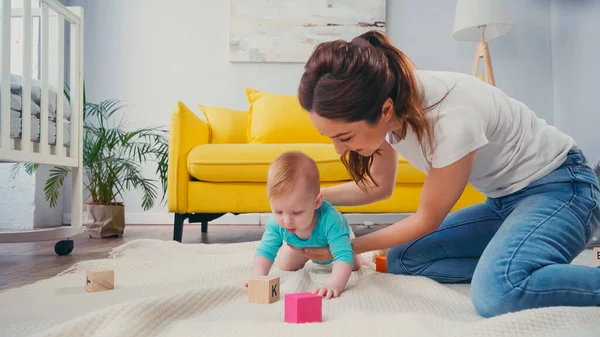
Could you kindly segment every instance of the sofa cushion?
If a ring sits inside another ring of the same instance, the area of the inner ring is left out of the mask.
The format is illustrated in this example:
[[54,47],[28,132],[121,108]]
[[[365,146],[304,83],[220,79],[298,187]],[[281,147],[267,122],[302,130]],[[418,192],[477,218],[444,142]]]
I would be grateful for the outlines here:
[[[203,144],[195,147],[188,155],[188,170],[191,176],[200,181],[213,182],[266,182],[267,173],[270,165],[277,156],[286,151],[298,150],[303,152],[315,160],[319,169],[321,181],[325,182],[348,181],[350,177],[331,144],[247,144],[241,145],[237,144]],[[400,157],[398,167],[397,182],[416,183],[423,183],[425,178],[424,174]]]
[[210,135],[210,143],[220,144],[225,143],[247,143],[247,135],[248,115],[248,111],[235,110],[219,107],[199,105],[200,110],[202,111],[209,127]]
[[[231,183],[201,182],[189,182],[189,207],[185,212],[192,213],[267,213],[271,210],[264,183],[229,182]],[[363,205],[351,206],[335,206],[340,211],[346,213],[412,213],[418,210],[422,188],[422,184],[397,183],[391,197],[380,201]],[[484,202],[485,197],[468,184],[457,203],[453,206],[452,210],[458,210],[474,204]],[[340,182],[323,182],[321,186],[327,187],[336,185]],[[367,217],[362,220],[370,219]]]
[[319,143],[332,144],[331,140],[325,136],[321,135],[311,122],[306,111],[300,105],[297,96],[277,94],[247,88],[246,93],[249,104],[249,113],[248,136],[249,143],[268,144],[297,143]]

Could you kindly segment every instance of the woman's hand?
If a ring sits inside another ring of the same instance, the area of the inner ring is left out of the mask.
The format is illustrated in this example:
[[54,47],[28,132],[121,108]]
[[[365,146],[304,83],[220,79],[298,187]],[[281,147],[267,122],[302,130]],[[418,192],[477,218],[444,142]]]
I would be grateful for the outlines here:
[[306,258],[314,260],[320,262],[322,262],[333,259],[330,249],[328,247],[316,248],[310,248],[300,249],[288,244],[291,249],[299,253]]

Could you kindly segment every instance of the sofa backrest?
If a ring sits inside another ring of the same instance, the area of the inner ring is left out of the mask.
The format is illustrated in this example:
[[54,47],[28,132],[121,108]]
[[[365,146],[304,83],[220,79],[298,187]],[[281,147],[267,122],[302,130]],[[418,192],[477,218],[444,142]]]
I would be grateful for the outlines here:
[[248,141],[247,133],[248,121],[248,111],[230,109],[222,107],[199,105],[200,110],[202,111],[209,128],[209,143],[219,144],[230,143],[247,143]]
[[298,99],[295,95],[288,95],[278,94],[247,88],[246,93],[249,104],[248,137],[248,143],[255,143],[276,144],[287,143],[332,143],[330,139],[325,136],[321,135],[311,122],[306,111],[300,106]]
[[247,88],[246,93],[249,105],[249,111],[238,110],[212,106],[199,105],[209,127],[209,142],[217,144],[230,143],[243,143],[266,144],[320,143],[331,144],[332,142],[328,137],[321,135],[311,122],[306,111],[301,107],[296,96],[279,94]]

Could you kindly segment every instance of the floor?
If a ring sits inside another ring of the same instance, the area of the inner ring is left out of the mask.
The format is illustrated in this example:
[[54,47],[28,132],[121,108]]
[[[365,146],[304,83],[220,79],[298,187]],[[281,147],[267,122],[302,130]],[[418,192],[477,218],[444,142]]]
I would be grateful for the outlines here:
[[[69,256],[57,256],[54,252],[54,242],[19,243],[13,244],[0,244],[0,291],[6,289],[25,285],[54,276],[77,262],[85,260],[105,258],[113,248],[132,240],[145,239],[172,240],[173,230],[172,225],[131,225],[126,228],[124,237],[105,239],[92,239],[86,234],[82,234],[74,238],[74,250]],[[260,240],[264,227],[256,225],[219,225],[209,226],[208,233],[201,233],[200,225],[186,224],[183,237],[183,243],[232,243],[254,241]],[[362,226],[352,226],[356,236],[360,236],[379,229],[382,225],[375,225],[369,228]]]

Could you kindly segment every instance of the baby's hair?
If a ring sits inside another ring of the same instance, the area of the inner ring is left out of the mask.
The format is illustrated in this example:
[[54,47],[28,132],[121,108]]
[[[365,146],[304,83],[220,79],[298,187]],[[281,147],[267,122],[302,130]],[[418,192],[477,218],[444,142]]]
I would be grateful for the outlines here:
[[299,151],[288,151],[280,155],[274,160],[269,169],[267,183],[267,193],[269,197],[281,197],[291,192],[299,181],[303,180],[309,193],[314,193],[315,197],[320,191],[320,180],[318,168],[314,160],[303,153]]

